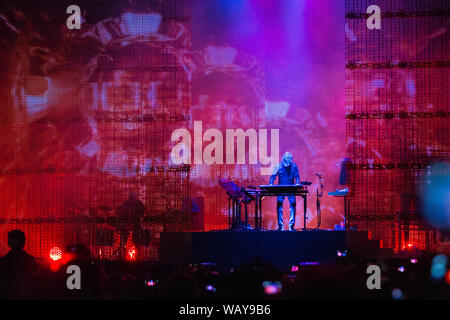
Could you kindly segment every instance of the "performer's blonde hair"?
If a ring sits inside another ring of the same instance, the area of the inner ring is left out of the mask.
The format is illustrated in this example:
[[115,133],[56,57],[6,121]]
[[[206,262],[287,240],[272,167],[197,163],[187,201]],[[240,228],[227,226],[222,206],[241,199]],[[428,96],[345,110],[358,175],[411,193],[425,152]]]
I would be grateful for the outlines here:
[[284,159],[289,160],[287,159],[292,160],[293,157],[291,153],[289,152],[287,152],[283,154],[282,159],[284,160],[286,160]]

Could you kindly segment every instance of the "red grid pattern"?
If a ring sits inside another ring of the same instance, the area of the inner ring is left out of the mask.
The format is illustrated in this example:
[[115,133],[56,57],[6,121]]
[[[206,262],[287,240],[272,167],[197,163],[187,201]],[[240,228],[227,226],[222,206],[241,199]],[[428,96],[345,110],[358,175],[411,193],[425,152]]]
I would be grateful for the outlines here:
[[[450,3],[443,1],[402,1],[398,0],[360,1],[346,0],[346,120],[347,156],[353,160],[352,181],[352,196],[350,208],[350,225],[371,231],[374,238],[383,240],[384,245],[402,251],[406,242],[411,242],[419,250],[435,250],[437,246],[434,231],[427,231],[427,227],[420,222],[420,211],[417,206],[416,196],[420,194],[420,182],[430,163],[449,159],[450,51],[450,34],[446,27],[449,15]],[[371,30],[366,27],[368,5],[378,5],[381,9],[381,30]],[[401,213],[412,213],[415,218],[397,225]]]

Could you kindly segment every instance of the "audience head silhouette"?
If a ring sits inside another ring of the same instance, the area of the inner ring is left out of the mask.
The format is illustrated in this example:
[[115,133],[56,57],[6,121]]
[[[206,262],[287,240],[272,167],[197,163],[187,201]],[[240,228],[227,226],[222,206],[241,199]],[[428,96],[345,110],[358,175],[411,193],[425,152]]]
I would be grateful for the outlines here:
[[8,233],[8,244],[11,248],[13,250],[22,250],[25,245],[25,235],[23,231],[15,229],[17,230],[13,230]]

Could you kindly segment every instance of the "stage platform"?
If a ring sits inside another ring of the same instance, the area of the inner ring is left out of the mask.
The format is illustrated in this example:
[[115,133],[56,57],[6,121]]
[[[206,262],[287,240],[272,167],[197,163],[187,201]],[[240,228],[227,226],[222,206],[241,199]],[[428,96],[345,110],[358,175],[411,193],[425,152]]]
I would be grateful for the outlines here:
[[218,268],[231,268],[256,258],[269,262],[282,269],[286,269],[293,265],[302,262],[334,263],[338,257],[337,253],[346,251],[356,253],[362,256],[366,253],[373,257],[376,251],[380,253],[379,245],[377,241],[368,240],[367,232],[359,231],[340,231],[313,230],[309,231],[297,231],[293,232],[285,231],[263,231],[257,232],[251,231],[191,232],[179,232],[175,233],[165,232],[161,233],[160,254],[160,262],[170,265],[179,265],[185,263],[202,263],[207,262],[216,264]]

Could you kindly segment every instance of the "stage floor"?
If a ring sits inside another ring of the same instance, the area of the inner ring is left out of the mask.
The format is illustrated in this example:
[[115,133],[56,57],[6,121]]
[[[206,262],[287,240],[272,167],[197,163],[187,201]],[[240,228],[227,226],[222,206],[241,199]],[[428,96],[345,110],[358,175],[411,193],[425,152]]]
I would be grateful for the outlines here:
[[275,231],[239,231],[203,232],[179,232],[175,233],[165,232],[161,233],[160,252],[160,262],[171,265],[179,265],[185,263],[215,263],[218,268],[231,268],[256,258],[269,262],[280,268],[285,269],[301,262],[308,262],[331,263],[335,262],[338,256],[338,251],[342,252],[361,245],[364,241],[368,243],[367,233],[359,231],[340,231],[314,230],[308,231],[283,232]]

